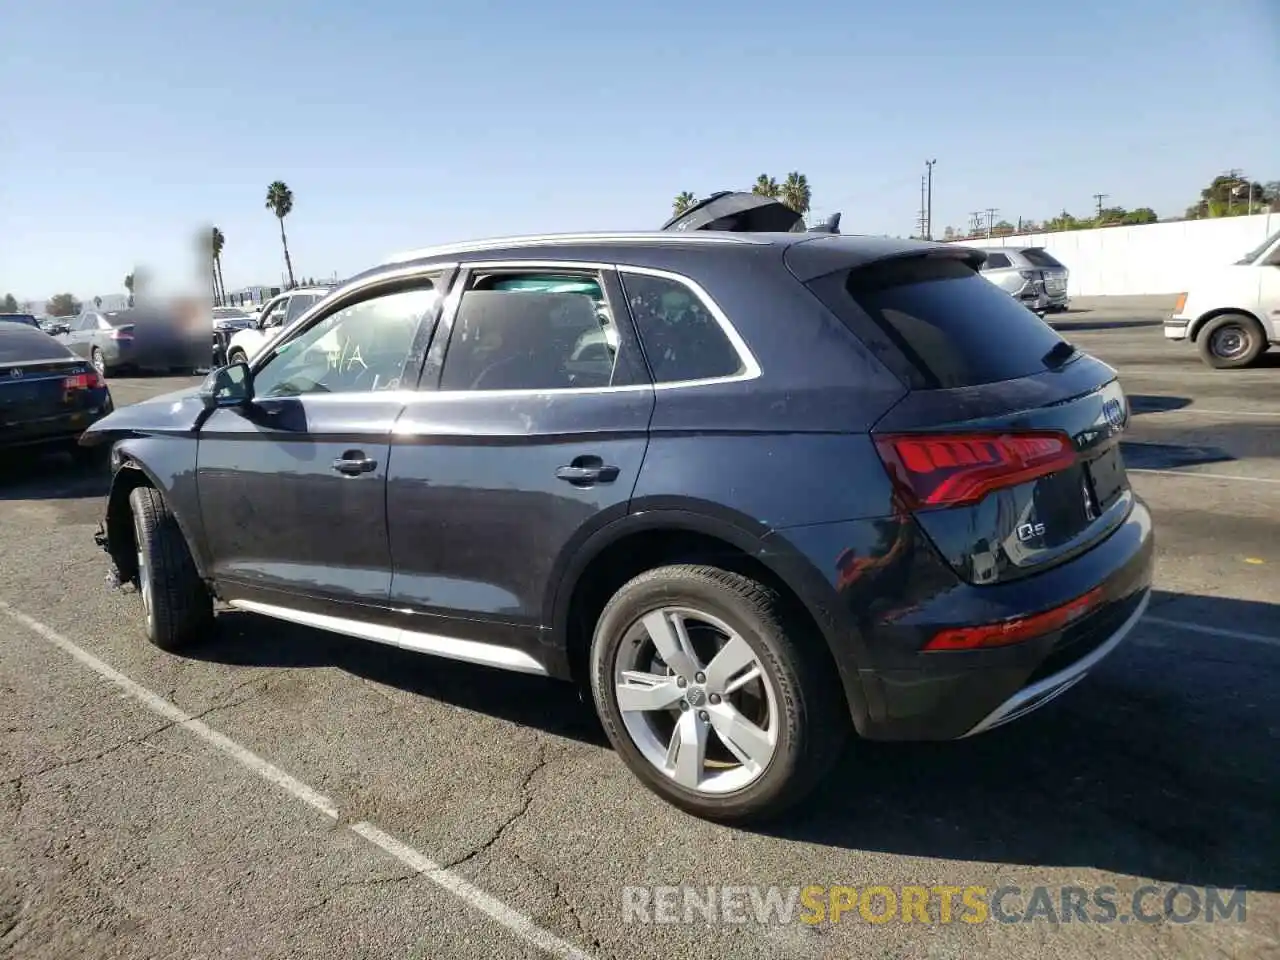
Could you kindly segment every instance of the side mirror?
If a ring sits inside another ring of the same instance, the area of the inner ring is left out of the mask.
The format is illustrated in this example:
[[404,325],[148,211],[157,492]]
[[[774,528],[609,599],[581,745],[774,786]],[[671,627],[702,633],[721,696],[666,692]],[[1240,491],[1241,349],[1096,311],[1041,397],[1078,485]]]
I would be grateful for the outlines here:
[[206,409],[233,407],[241,407],[251,403],[254,397],[252,375],[247,363],[236,363],[215,369],[206,378],[199,391],[199,395]]

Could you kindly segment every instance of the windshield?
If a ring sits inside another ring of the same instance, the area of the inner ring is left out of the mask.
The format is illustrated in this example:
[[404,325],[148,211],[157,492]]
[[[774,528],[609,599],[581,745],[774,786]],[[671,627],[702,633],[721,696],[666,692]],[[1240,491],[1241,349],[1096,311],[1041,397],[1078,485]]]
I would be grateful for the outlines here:
[[1242,259],[1236,261],[1236,265],[1248,265],[1253,263],[1257,259],[1272,245],[1280,239],[1280,229],[1271,235],[1258,246],[1245,255]]

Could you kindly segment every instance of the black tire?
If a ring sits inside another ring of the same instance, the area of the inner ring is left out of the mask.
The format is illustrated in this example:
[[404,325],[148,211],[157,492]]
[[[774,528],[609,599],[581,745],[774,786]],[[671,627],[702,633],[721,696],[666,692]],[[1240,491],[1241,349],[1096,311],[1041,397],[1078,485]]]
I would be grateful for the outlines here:
[[205,638],[211,631],[214,619],[212,598],[199,575],[182,532],[159,491],[149,487],[137,487],[129,495],[139,556],[138,584],[144,607],[147,637],[155,646],[168,651],[182,649]]
[[[800,620],[788,616],[776,593],[749,578],[707,565],[671,565],[648,571],[627,582],[606,605],[597,623],[591,649],[591,684],[596,707],[608,738],[626,764],[648,788],[674,805],[698,817],[725,824],[757,822],[775,817],[805,798],[836,761],[851,724],[845,703],[820,637],[804,635],[813,631]],[[622,648],[637,641],[628,637],[644,615],[665,607],[690,607],[720,619],[744,640],[777,692],[776,739],[771,758],[754,780],[736,791],[712,794],[682,786],[647,759],[624,724],[614,680]]]
[[1208,365],[1216,369],[1239,369],[1252,366],[1269,347],[1267,336],[1260,323],[1252,316],[1241,313],[1228,313],[1216,317],[1209,321],[1196,337],[1196,343],[1202,360]]
[[233,348],[227,355],[227,365],[233,365],[239,363],[247,363],[247,356],[244,351],[239,348]]
[[105,379],[110,372],[107,367],[104,356],[99,348],[93,347],[90,354],[90,361],[92,365],[98,372],[101,377]]

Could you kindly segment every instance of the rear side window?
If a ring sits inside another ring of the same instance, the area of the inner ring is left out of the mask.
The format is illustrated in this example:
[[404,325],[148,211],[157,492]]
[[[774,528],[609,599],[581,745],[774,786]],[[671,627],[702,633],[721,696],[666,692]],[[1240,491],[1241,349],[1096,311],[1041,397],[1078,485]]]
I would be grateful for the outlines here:
[[654,383],[674,383],[724,378],[742,373],[742,359],[706,304],[687,286],[671,279],[624,272],[622,278],[630,310],[654,379]]
[[1011,267],[1011,261],[1007,255],[1000,253],[991,253],[983,265],[983,269],[998,269]]
[[879,263],[809,283],[811,289],[875,352],[914,387],[926,389],[968,387],[1018,378],[1045,371],[1047,354],[1062,340],[1050,327],[997,286],[985,280],[967,264],[958,260],[920,257]]
[[1034,267],[1049,268],[1062,268],[1063,264],[1042,248],[1028,248],[1021,251],[1021,255]]
[[292,297],[289,302],[285,319],[286,324],[290,323],[304,312],[317,301],[318,297],[314,295],[299,294]]

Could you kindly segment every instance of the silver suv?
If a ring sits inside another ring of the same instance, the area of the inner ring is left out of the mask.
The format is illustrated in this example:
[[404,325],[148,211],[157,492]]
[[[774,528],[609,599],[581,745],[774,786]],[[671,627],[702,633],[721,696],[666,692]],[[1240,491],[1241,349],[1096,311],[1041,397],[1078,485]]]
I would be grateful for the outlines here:
[[1069,270],[1044,249],[1039,247],[984,247],[987,258],[981,269],[983,276],[1038,313],[1063,312],[1067,310],[1069,300],[1067,292]]

